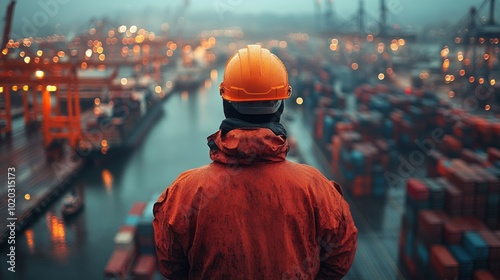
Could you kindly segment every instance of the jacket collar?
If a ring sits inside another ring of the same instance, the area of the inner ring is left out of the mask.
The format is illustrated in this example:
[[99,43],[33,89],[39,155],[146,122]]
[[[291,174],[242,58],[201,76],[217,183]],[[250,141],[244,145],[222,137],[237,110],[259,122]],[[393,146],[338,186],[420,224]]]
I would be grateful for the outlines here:
[[277,162],[284,161],[289,148],[286,138],[286,131],[280,123],[252,124],[235,119],[225,119],[221,125],[220,130],[211,135],[207,138],[210,149],[210,157],[213,161],[228,164],[252,164],[260,162]]

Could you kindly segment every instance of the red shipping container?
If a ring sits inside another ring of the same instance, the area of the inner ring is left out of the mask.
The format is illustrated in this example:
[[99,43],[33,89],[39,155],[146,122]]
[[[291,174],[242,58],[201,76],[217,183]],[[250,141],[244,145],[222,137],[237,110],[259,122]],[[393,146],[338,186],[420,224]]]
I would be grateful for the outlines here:
[[442,245],[435,245],[431,247],[430,258],[431,267],[437,272],[438,276],[444,279],[458,279],[459,265],[456,260],[446,247]]
[[474,216],[483,221],[485,221],[486,217],[487,203],[487,195],[485,194],[479,194],[475,196],[474,203]]
[[409,196],[414,200],[416,201],[427,200],[429,197],[429,190],[427,186],[420,180],[415,178],[410,178],[407,180],[406,187],[406,191]]
[[353,131],[354,130],[354,126],[353,123],[345,122],[338,122],[335,124],[336,130],[336,132],[339,134],[343,132]]
[[132,232],[135,236],[136,230],[137,232],[137,227],[135,226],[127,225],[123,225],[119,228],[119,232]]
[[452,165],[452,161],[448,159],[445,157],[441,158],[443,159],[438,160],[437,169],[438,176],[444,177],[447,178],[449,177],[452,170],[454,170],[454,166]]
[[489,271],[485,270],[478,270],[474,272],[474,280],[495,280],[499,278],[494,277]]
[[456,217],[452,219],[456,221],[457,221],[461,227],[463,231],[479,231],[488,230],[488,227],[481,221],[474,217],[470,217],[462,216],[460,217]]
[[[427,176],[430,177],[436,177],[440,176],[440,174],[439,170],[438,170],[440,163],[442,164],[446,158],[446,157],[436,150],[431,150],[428,154],[429,159],[427,162]],[[441,175],[441,176],[445,176],[443,175]],[[443,168],[445,167],[440,167]]]
[[462,240],[463,232],[462,228],[459,223],[455,220],[450,220],[445,223],[443,228],[444,236],[444,240],[445,240],[447,244],[461,244]]
[[422,238],[422,241],[428,246],[441,243],[442,242],[443,228],[444,221],[437,215],[435,211],[431,210],[423,210],[418,213],[418,224],[419,234]]
[[325,109],[321,108],[316,110],[316,115],[315,130],[315,134],[314,134],[316,139],[322,139],[323,137],[324,115],[325,117],[326,112]]
[[[483,166],[476,165],[472,165],[471,164],[470,169],[476,177],[476,179],[478,184],[477,189],[478,193],[496,193],[500,192],[500,180],[494,175],[488,172]],[[485,184],[484,188],[481,184]]]
[[462,215],[467,216],[472,216],[474,213],[474,206],[475,196],[471,194],[468,195],[464,194],[462,198]]
[[444,154],[449,156],[458,155],[459,155],[462,148],[462,145],[460,141],[454,137],[450,135],[445,135],[443,138],[443,142],[440,146],[440,151]]
[[147,203],[145,202],[136,202],[132,207],[129,212],[129,215],[141,216],[145,208]]
[[476,183],[475,181],[475,177],[468,169],[457,167],[459,168],[454,168],[450,170],[449,171],[447,179],[454,185],[462,191],[464,196],[465,197],[469,195],[474,195],[475,193],[475,187]]
[[486,119],[481,118],[477,118],[478,121],[476,123],[480,135],[479,139],[482,145],[487,147],[491,145],[493,142],[493,132],[492,127],[489,121]]
[[382,139],[379,139],[375,141],[375,145],[376,147],[379,151],[379,161],[382,165],[386,169],[390,167],[390,158],[387,141],[386,141]]
[[155,256],[151,255],[140,255],[137,260],[132,272],[133,279],[138,280],[150,280],[154,279],[157,267],[157,260]]
[[461,211],[463,195],[461,190],[450,184],[445,188],[445,208],[447,212],[450,216],[456,216],[461,215],[462,211]]
[[361,141],[361,137],[359,133],[352,131],[346,131],[348,132],[336,133],[340,136],[341,142],[341,147],[346,149],[351,150],[353,147],[354,143]]
[[367,175],[363,176],[359,175],[354,178],[351,188],[351,192],[354,197],[358,197],[367,196],[371,195],[371,190],[372,182],[371,184],[372,179],[371,175]]
[[127,276],[133,261],[135,253],[135,249],[116,249],[108,261],[104,271],[104,276],[107,278],[112,278],[125,279]]
[[463,149],[460,154],[460,158],[464,160],[466,163],[471,164],[478,164],[484,166],[488,166],[487,159],[482,157],[478,154],[468,149]]
[[488,230],[482,230],[484,231],[479,231],[479,234],[488,245],[489,251],[489,255],[488,257],[490,261],[493,260],[500,261],[500,238],[498,237],[492,232]]
[[495,161],[500,161],[500,150],[496,148],[491,147],[487,149],[488,161],[492,163],[497,162]]

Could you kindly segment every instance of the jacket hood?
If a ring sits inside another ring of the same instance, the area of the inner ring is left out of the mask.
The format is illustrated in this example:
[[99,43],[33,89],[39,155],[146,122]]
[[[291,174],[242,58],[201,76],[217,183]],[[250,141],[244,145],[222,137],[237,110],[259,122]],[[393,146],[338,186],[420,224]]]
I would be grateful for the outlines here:
[[277,162],[284,161],[289,148],[285,135],[276,135],[270,128],[252,127],[246,128],[236,128],[231,130],[224,134],[221,129],[207,138],[210,149],[210,157],[213,161],[228,164],[252,164],[260,162]]

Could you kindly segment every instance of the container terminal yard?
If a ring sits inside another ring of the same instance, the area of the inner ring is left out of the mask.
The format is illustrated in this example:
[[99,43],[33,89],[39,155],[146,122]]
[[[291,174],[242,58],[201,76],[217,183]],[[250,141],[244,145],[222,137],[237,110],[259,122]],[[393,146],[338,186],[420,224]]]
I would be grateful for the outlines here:
[[0,57],[0,279],[160,279],[153,237],[153,206],[162,191],[182,172],[211,162],[205,138],[217,130],[224,117],[219,89],[227,59],[244,45],[257,43],[273,51],[285,64],[294,93],[286,102],[282,122],[288,131],[291,148],[287,159],[311,165],[341,184],[359,232],[354,264],[345,279],[500,279],[500,32],[499,3],[495,0],[423,2],[413,1],[313,1],[296,5],[309,12],[287,15],[286,7],[270,21],[270,10],[263,9],[244,14],[249,6],[237,1],[172,1],[168,3],[145,1],[157,8],[148,10],[133,0],[98,8],[96,14],[82,15],[93,10],[68,1],[39,1],[30,8],[27,0],[0,2],[0,12],[3,17]]

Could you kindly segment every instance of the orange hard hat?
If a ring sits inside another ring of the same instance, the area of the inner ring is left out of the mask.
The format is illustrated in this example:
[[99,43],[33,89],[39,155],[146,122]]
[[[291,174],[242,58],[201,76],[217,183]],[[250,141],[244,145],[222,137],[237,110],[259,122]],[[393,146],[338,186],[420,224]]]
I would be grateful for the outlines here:
[[223,81],[220,86],[220,93],[223,99],[228,101],[235,102],[270,101],[288,99],[291,95],[291,88],[288,81],[288,74],[284,65],[281,60],[267,49],[263,48],[259,45],[248,45],[247,47],[240,50],[228,60],[225,68]]

